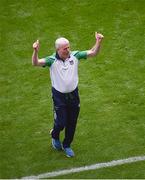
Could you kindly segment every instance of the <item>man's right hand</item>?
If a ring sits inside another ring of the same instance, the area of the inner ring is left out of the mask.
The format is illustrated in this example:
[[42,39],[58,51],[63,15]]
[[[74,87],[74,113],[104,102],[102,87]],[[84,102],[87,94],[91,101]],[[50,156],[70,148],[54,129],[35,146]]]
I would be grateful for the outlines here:
[[40,50],[39,49],[40,44],[39,46],[39,40],[37,40],[37,41],[33,43],[33,49],[36,51]]

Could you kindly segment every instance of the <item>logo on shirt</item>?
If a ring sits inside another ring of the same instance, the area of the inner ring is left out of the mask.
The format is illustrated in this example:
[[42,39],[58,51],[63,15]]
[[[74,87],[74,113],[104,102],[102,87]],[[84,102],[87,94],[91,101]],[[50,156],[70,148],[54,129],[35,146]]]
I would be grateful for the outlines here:
[[71,60],[69,61],[70,65],[73,65],[75,63],[73,62],[75,61]]

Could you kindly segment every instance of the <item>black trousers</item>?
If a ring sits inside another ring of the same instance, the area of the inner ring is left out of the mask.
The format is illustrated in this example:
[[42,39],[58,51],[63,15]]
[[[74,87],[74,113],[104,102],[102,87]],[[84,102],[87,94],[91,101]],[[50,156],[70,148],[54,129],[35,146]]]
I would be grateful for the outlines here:
[[52,89],[52,95],[54,106],[54,125],[52,133],[52,137],[55,139],[59,139],[60,131],[62,131],[65,127],[65,136],[63,142],[63,148],[70,147],[71,142],[72,143],[75,132],[77,121],[80,109],[80,101],[79,97],[78,88],[76,88],[73,92],[69,93],[62,93],[53,88]]

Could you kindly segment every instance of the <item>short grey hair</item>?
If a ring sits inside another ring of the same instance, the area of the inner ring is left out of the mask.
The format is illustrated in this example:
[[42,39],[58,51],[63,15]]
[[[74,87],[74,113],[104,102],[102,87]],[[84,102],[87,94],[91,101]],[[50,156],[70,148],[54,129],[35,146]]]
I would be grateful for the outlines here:
[[55,44],[55,48],[58,49],[63,45],[69,44],[69,43],[68,39],[67,39],[63,37],[56,39]]

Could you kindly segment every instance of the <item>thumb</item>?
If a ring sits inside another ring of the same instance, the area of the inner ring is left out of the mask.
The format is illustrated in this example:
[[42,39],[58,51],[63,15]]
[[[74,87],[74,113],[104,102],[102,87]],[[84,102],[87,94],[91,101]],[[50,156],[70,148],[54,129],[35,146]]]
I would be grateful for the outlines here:
[[98,32],[95,32],[95,37],[97,37]]

